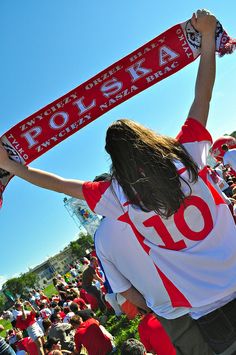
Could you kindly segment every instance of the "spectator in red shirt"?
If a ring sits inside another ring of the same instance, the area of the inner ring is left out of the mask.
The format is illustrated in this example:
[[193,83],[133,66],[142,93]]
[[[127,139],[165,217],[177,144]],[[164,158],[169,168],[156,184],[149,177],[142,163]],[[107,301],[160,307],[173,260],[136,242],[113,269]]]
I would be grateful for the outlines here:
[[32,305],[31,306],[30,302],[26,301],[24,304],[30,308],[31,308],[31,311],[26,311],[23,304],[19,302],[16,305],[16,307],[20,312],[16,319],[16,328],[19,328],[20,330],[24,330],[26,329],[29,336],[35,343],[37,347],[38,351],[38,355],[44,355],[43,344],[43,332],[36,320],[36,312]]
[[113,350],[112,340],[108,336],[108,332],[105,334],[101,328],[99,322],[93,318],[91,318],[83,322],[81,317],[75,316],[71,318],[70,322],[73,328],[76,330],[74,338],[75,344],[75,354],[79,354],[81,349],[82,345],[87,349],[88,355],[106,355]]
[[86,303],[90,305],[91,309],[95,311],[96,310],[98,309],[98,302],[96,298],[92,295],[90,295],[87,291],[82,288],[80,291],[80,297],[83,298]]
[[79,297],[77,297],[73,299],[73,302],[78,304],[79,308],[82,310],[87,309],[88,307],[85,301],[83,301],[85,300]]
[[38,351],[37,346],[33,340],[29,337],[25,337],[24,339],[22,332],[20,331],[18,331],[16,335],[17,341],[16,346],[18,350],[23,350],[29,354],[30,355],[34,355],[38,354]]
[[49,304],[50,304],[50,300],[49,299],[44,293],[41,289],[39,292],[40,296],[40,300],[43,301],[44,300]]
[[56,314],[56,313],[60,315],[58,316],[60,316],[63,321],[64,319],[66,316],[66,315],[63,310],[62,310],[60,306],[57,305],[54,309],[53,313]]
[[138,329],[139,334],[141,342],[143,343],[147,351],[155,353],[159,355],[176,355],[176,351],[168,335],[163,327],[159,321],[152,312],[148,314],[144,315],[139,324]]

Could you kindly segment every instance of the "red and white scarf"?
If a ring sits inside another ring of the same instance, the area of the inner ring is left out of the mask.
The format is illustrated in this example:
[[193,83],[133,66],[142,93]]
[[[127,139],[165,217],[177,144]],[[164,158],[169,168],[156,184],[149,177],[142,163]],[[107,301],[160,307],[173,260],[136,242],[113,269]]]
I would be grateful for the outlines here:
[[[1,138],[4,145],[12,159],[27,165],[62,141],[111,109],[158,82],[175,73],[193,61],[200,55],[201,47],[201,34],[194,29],[189,20],[174,26],[125,57],[110,66],[68,93],[28,117],[7,131]],[[217,22],[216,35],[216,50],[221,57],[227,53],[232,53],[236,46],[236,41],[230,38],[219,22]],[[0,168],[0,198],[5,188],[12,176]]]

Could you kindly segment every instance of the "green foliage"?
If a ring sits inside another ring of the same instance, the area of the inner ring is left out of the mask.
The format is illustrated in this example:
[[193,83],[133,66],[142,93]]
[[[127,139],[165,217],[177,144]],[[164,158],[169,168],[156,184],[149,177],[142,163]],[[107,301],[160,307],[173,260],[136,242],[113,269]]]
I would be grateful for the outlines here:
[[7,301],[5,296],[2,294],[0,294],[0,312],[4,310],[5,309],[5,305],[6,301]]
[[108,331],[115,337],[115,342],[118,349],[120,349],[120,348],[124,341],[130,338],[134,338],[139,339],[138,330],[137,330],[140,319],[140,317],[136,317],[135,319],[129,321],[125,315],[123,315],[119,317],[119,318],[115,316],[110,316],[105,326]]
[[[107,330],[114,336],[115,343],[117,348],[116,354],[118,354],[124,341],[125,341],[130,338],[134,338],[139,339],[138,329],[138,325],[140,320],[139,316],[132,320],[128,320],[126,316],[122,315],[118,317],[114,315],[110,315],[104,325]],[[98,318],[102,318],[102,314],[99,310],[96,314]]]
[[11,322],[8,320],[1,319],[0,322],[0,326],[1,324],[4,328],[4,329],[1,333],[0,331],[0,336],[4,337],[6,336],[6,332],[7,330],[12,328]]
[[31,289],[35,287],[35,283],[37,282],[37,276],[36,274],[32,272],[27,272],[29,273],[22,274],[21,276],[17,277],[7,280],[3,287],[4,288],[8,289],[13,295],[19,295],[22,297],[26,296],[28,292],[28,289]]
[[235,131],[230,134],[230,135],[235,138],[236,138],[236,131]]
[[86,255],[86,250],[91,248],[93,244],[93,239],[91,235],[80,233],[79,236],[79,238],[75,241],[70,242],[69,247],[70,248],[72,253],[77,257],[80,258]]

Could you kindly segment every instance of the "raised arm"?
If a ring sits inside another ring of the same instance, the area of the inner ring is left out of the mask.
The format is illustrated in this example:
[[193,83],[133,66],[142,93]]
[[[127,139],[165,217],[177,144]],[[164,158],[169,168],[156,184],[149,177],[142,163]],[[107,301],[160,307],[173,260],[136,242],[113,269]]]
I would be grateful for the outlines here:
[[188,116],[194,118],[199,121],[202,125],[206,126],[208,116],[211,97],[215,79],[215,40],[216,18],[206,10],[198,10],[196,15],[193,14],[191,21],[195,29],[200,32],[202,36],[201,47],[201,54],[198,72],[196,81],[195,90],[195,97],[189,112]]
[[4,169],[10,173],[19,177],[33,184],[43,188],[66,194],[79,199],[84,199],[82,190],[82,186],[83,182],[78,180],[71,180],[65,179],[61,177],[47,172],[21,165],[21,164],[14,161],[9,158],[5,149],[0,142],[0,168]]

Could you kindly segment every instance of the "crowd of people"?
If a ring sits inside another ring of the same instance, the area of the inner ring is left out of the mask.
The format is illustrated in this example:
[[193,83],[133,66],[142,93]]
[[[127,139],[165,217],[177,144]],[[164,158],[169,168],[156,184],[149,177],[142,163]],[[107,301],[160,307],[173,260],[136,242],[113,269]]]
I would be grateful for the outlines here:
[[[13,307],[3,312],[1,318],[11,322],[11,329],[7,330],[5,339],[1,339],[0,354],[37,355],[83,354],[94,355],[106,355],[116,353],[117,348],[114,337],[105,327],[106,321],[114,314],[117,318],[123,314],[130,320],[139,317],[138,331],[141,343],[137,339],[129,340],[123,346],[122,354],[134,354],[134,347],[151,351],[159,355],[172,355],[177,354],[167,334],[154,314],[150,313],[146,314],[119,294],[108,293],[105,277],[98,263],[95,250],[89,258],[85,257],[71,265],[70,272],[64,275],[57,274],[53,279],[53,284],[57,292],[48,298],[42,290],[31,290],[24,299],[18,299]],[[4,330],[2,325],[0,331]]]
[[[195,95],[186,120],[182,125],[176,138],[160,135],[137,122],[126,119],[117,120],[107,129],[105,148],[111,159],[110,173],[93,181],[71,180],[40,170],[25,166],[9,158],[4,146],[0,144],[0,168],[37,186],[65,194],[86,201],[91,210],[104,217],[95,235],[96,252],[103,268],[112,291],[110,300],[116,301],[113,294],[123,296],[123,309],[129,309],[127,301],[147,313],[145,325],[139,327],[139,331],[160,321],[171,340],[170,347],[178,355],[210,355],[215,354],[230,355],[236,352],[236,241],[234,177],[225,181],[225,169],[234,170],[233,152],[228,151],[222,161],[223,167],[213,169],[207,165],[207,158],[212,142],[211,136],[206,128],[216,71],[216,54],[217,22],[215,16],[203,8],[192,15],[191,24],[201,35],[201,54],[195,88]],[[90,355],[95,354],[95,345],[89,350],[92,343],[89,339],[97,339],[98,334],[103,338],[104,354],[114,351],[112,339],[94,317],[86,319],[74,307],[74,299],[68,299],[68,290],[59,290],[60,301],[66,302],[69,309],[65,312],[64,308],[59,310],[69,315],[75,313],[70,319],[69,327],[74,329],[75,350],[67,349],[79,353],[82,342]],[[107,306],[99,289],[94,285],[93,281],[101,282],[101,277],[96,270],[97,259],[93,259],[82,275],[82,288],[89,295],[95,299],[100,310],[106,313]],[[57,346],[56,340],[43,347],[43,336],[39,327],[34,331],[36,322],[34,309],[26,315],[24,304],[20,303],[16,306],[21,313],[21,326],[29,330],[29,336],[35,342],[39,355],[46,351],[52,351],[50,345]],[[53,314],[45,320],[44,332],[49,332],[61,324],[61,314],[54,309]],[[140,346],[136,341],[128,341],[124,348],[127,354],[129,349]],[[146,335],[153,334],[149,329]],[[89,329],[95,330],[89,334]]]

